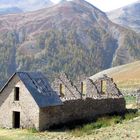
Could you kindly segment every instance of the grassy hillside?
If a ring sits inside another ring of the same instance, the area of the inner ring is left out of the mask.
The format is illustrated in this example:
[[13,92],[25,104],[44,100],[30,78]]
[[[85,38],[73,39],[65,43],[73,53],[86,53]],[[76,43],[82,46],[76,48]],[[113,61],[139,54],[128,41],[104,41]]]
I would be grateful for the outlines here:
[[110,76],[111,77],[113,77],[114,81],[117,83],[120,88],[125,88],[140,89],[140,61],[135,61],[137,62],[127,64],[125,65],[120,66],[105,70],[101,72],[97,73],[97,74],[92,76],[91,79],[97,79],[95,78],[102,76],[100,75],[106,74]]

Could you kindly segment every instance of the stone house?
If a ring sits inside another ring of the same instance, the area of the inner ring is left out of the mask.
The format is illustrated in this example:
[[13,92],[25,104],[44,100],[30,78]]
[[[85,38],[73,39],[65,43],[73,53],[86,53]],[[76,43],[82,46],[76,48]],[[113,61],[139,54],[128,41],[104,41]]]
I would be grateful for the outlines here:
[[30,128],[34,127],[39,130],[41,129],[41,116],[40,116],[42,107],[43,108],[53,106],[62,105],[62,102],[56,92],[54,92],[52,88],[50,86],[46,77],[41,73],[19,72],[15,72],[9,80],[1,90],[0,93],[0,125],[1,127],[12,128],[17,128],[21,127],[22,128]]
[[[73,121],[86,119],[87,120],[91,120],[99,115],[103,115],[105,114],[117,112],[119,113],[125,111],[125,101],[122,95],[112,79],[106,76],[102,77],[95,81],[87,78],[84,82],[80,82],[79,87],[74,85],[72,81],[70,80],[66,74],[62,74],[50,85],[47,78],[43,74],[39,72],[17,72],[11,76],[11,77],[0,91],[0,127],[9,128],[35,128],[38,130],[45,130],[51,126],[59,124]],[[103,81],[105,81],[107,86],[103,89]]]

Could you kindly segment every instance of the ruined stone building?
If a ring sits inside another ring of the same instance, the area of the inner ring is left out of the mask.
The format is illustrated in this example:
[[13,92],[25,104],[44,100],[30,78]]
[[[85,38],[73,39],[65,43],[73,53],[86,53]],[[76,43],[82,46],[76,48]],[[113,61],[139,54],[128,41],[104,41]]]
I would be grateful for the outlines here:
[[16,72],[7,82],[1,90],[0,93],[0,127],[9,128],[35,128],[38,130],[45,130],[51,126],[76,120],[84,120],[82,119],[91,120],[98,115],[102,115],[110,113],[119,112],[123,112],[125,109],[125,101],[122,95],[116,85],[111,78],[105,76],[94,81],[88,78],[83,81],[81,81],[75,86],[72,81],[68,78],[66,74],[62,74],[50,85],[47,78],[43,74],[39,72]]

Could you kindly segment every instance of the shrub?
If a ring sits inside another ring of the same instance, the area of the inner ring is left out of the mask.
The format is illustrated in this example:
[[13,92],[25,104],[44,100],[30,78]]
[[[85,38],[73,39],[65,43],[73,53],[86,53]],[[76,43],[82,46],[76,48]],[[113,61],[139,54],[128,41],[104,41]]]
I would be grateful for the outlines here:
[[35,128],[31,128],[27,130],[31,133],[37,133],[38,132]]

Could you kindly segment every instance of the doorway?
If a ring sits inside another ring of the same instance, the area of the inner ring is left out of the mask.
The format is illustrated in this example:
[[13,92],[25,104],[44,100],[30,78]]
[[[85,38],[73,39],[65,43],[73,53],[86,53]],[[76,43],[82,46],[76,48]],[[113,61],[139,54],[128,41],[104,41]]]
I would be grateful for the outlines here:
[[20,112],[18,112],[14,111],[13,114],[13,128],[20,128]]

